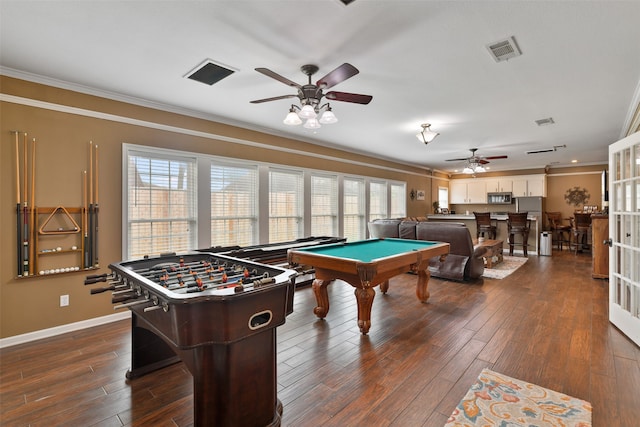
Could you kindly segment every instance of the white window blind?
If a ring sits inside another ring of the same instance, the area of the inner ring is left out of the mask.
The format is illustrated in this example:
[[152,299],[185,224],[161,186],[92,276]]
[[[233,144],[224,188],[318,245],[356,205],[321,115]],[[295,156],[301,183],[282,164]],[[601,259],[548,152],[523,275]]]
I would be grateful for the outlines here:
[[311,174],[311,234],[314,236],[338,236],[338,208],[337,197],[338,189],[337,176],[333,175],[323,175]]
[[212,164],[210,176],[211,200],[211,246],[246,246],[258,244],[258,212],[257,208],[258,196],[257,167],[248,165],[244,166],[217,164]]
[[343,205],[343,236],[349,241],[354,241],[366,239],[365,203],[365,184],[364,179],[356,178],[349,178],[345,177],[343,181],[344,196]]
[[387,209],[387,186],[386,182],[370,182],[369,189],[370,193],[369,216],[369,221],[382,218],[388,218]]
[[447,210],[449,206],[448,203],[448,188],[446,187],[438,187],[438,195],[439,207],[442,208],[447,208]]
[[269,243],[294,240],[303,237],[303,205],[304,201],[303,196],[303,173],[300,171],[296,171],[281,169],[270,169],[269,174]]
[[128,241],[126,259],[137,258],[147,255],[155,255],[167,252],[184,252],[195,248],[197,243],[196,234],[197,229],[196,206],[196,158],[166,155],[159,153],[129,151],[127,158],[128,165],[127,172],[128,191],[127,212]]
[[390,183],[390,193],[391,197],[390,204],[390,218],[401,218],[406,216],[406,184],[402,183]]

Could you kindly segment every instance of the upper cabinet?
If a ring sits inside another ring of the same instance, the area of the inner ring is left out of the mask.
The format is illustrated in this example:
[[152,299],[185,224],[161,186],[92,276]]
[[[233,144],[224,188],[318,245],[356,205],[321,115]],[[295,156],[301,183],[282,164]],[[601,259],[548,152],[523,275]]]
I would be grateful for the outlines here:
[[486,186],[484,180],[454,180],[450,182],[450,204],[479,204],[486,203]]
[[546,196],[546,188],[545,181],[546,183],[545,175],[529,175],[531,176],[514,177],[513,182],[513,188],[512,192],[514,197],[533,196]]
[[466,179],[459,179],[450,181],[450,204],[487,204],[487,193],[498,192],[511,192],[514,197],[533,196],[546,196],[546,177],[543,173],[538,175],[529,175]]
[[487,193],[496,192],[513,192],[513,181],[511,178],[505,177],[504,178],[500,177],[501,178],[488,178],[484,180],[486,185],[486,189]]

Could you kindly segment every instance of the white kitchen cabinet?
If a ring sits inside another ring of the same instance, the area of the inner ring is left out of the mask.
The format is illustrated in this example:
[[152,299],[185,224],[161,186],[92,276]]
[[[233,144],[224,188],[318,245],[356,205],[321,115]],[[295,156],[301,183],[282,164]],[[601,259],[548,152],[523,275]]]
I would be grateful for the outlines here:
[[487,193],[494,192],[513,192],[513,180],[509,178],[501,178],[503,177],[495,179],[493,178],[485,179],[486,189]]
[[546,196],[545,187],[545,179],[544,175],[534,176],[524,176],[521,178],[514,178],[513,183],[513,190],[512,192],[514,197],[533,196]]
[[482,180],[477,180],[455,180],[450,183],[450,204],[481,204],[486,203],[486,183]]

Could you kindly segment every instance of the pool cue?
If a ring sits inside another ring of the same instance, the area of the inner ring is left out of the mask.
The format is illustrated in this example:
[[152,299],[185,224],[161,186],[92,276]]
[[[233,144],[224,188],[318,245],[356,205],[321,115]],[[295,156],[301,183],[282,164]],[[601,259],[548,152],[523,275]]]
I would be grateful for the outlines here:
[[20,162],[19,139],[19,131],[14,131],[15,137],[16,163],[16,192],[17,204],[16,208],[17,228],[17,275],[22,277],[23,263],[23,255],[22,226],[22,220],[21,216],[22,212],[21,189],[20,184]]
[[95,185],[94,212],[94,239],[93,243],[94,247],[93,249],[94,259],[94,266],[99,268],[98,249],[98,234],[99,230],[98,223],[98,216],[99,212],[98,207],[98,180],[99,176],[98,159],[98,146],[96,143],[95,148],[95,179],[94,177]]
[[93,209],[94,211],[93,202],[93,177],[94,173],[93,168],[93,143],[91,140],[89,143],[89,167],[88,200],[88,262],[87,267],[93,267],[94,263],[93,245],[94,237],[94,220]]
[[28,160],[28,149],[27,132],[24,133],[23,156],[24,163],[23,178],[23,250],[23,266],[22,273],[25,277],[29,275],[29,223],[28,218],[29,214],[28,209]]
[[31,252],[30,256],[33,275],[37,272],[36,241],[37,243],[36,234],[36,227],[35,222],[36,218],[35,197],[35,170],[36,140],[34,137],[32,140],[31,165],[31,200],[30,219],[29,217],[31,234],[30,236],[31,242],[30,246]]
[[88,244],[87,215],[88,215],[87,208],[87,171],[83,171],[83,200],[82,223],[82,228],[84,233],[84,237],[82,245],[83,259],[83,268],[88,268],[89,262]]

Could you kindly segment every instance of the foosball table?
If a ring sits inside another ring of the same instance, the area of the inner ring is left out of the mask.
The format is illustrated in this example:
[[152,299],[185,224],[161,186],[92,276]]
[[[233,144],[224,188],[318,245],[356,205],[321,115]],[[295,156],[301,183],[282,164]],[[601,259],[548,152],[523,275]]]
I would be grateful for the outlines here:
[[282,412],[282,405],[277,397],[276,368],[276,327],[284,324],[286,316],[292,312],[296,271],[210,253],[189,253],[181,255],[174,254],[110,264],[111,274],[87,276],[86,285],[107,282],[107,286],[92,289],[91,293],[111,291],[115,309],[126,308],[132,312],[132,362],[126,378],[133,379],[180,361],[184,363],[193,376],[194,392],[194,426],[279,426]]

